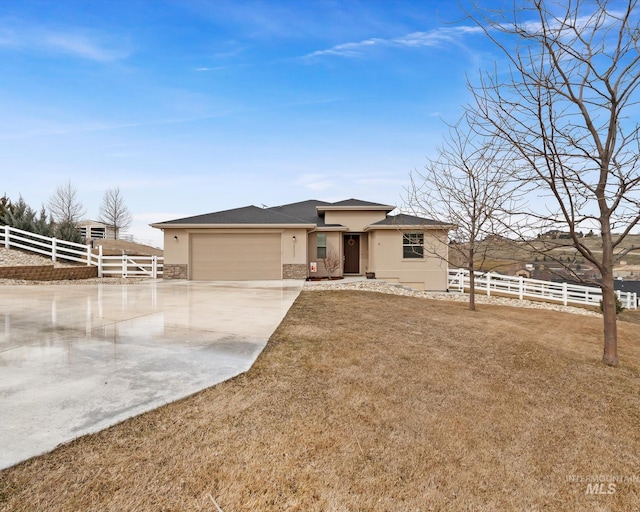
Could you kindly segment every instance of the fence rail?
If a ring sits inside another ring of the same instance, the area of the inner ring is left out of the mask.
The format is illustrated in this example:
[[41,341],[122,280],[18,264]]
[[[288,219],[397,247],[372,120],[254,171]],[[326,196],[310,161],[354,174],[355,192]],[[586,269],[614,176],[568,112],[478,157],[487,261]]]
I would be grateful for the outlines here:
[[[551,302],[555,302],[565,305],[590,305],[599,307],[602,296],[602,292],[600,288],[510,276],[494,273],[475,272],[475,287],[476,293],[491,296],[492,293],[516,297],[520,299],[532,299]],[[469,271],[464,269],[450,269],[448,273],[448,286],[450,291],[468,291],[470,286]],[[624,307],[628,309],[637,309],[637,294],[633,292],[627,292],[615,291],[618,297]]]
[[0,226],[0,245],[8,249],[13,248],[36,253],[50,258],[54,262],[61,260],[97,266],[99,277],[109,276],[122,277],[148,277],[157,278],[162,276],[164,258],[156,256],[104,256],[102,250],[102,246],[98,246],[98,254],[94,253],[90,245],[85,245],[44,236],[7,226]]

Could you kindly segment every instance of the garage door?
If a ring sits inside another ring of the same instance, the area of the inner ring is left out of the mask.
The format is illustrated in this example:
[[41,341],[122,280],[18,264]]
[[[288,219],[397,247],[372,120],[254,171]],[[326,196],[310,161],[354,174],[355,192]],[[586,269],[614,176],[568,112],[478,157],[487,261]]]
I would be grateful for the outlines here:
[[190,238],[191,242],[190,252],[191,256],[191,280],[253,280],[282,279],[281,254],[281,234],[262,233],[258,234],[192,234]]

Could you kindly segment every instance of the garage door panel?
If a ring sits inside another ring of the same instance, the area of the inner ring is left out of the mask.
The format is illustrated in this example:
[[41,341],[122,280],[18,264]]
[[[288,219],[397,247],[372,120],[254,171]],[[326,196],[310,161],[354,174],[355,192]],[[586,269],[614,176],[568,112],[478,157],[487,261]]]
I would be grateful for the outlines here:
[[259,234],[192,234],[190,238],[191,269],[190,278],[194,280],[241,280],[282,279],[281,250],[281,233],[261,233]]

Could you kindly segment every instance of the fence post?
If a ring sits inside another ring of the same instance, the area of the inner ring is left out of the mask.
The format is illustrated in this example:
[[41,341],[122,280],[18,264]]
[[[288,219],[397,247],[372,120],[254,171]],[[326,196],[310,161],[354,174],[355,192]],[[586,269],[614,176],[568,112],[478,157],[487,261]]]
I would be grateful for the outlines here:
[[102,278],[103,276],[103,247],[101,243],[98,247],[98,277]]
[[631,298],[631,294],[630,292],[626,292],[626,309],[630,309]]
[[484,275],[486,275],[486,284],[487,296],[490,297],[491,295],[490,283],[491,281],[491,274],[492,273],[488,272]]
[[91,266],[92,262],[92,253],[91,244],[87,244],[86,246],[87,250],[87,266]]
[[52,238],[51,246],[52,256],[51,254],[52,262],[55,263],[57,259],[57,240],[56,238]]
[[565,282],[563,283],[562,284],[562,289],[563,305],[566,306],[567,306],[568,302],[567,285],[567,283]]
[[127,278],[127,271],[128,263],[126,254],[123,254],[122,257],[122,278]]
[[10,226],[6,225],[4,227],[4,244],[6,249],[8,249],[10,248],[9,237],[9,227]]
[[152,256],[152,278],[156,279],[157,277],[157,256],[153,255],[155,256]]
[[521,276],[519,278],[519,300],[523,300],[524,296],[524,278],[525,277]]

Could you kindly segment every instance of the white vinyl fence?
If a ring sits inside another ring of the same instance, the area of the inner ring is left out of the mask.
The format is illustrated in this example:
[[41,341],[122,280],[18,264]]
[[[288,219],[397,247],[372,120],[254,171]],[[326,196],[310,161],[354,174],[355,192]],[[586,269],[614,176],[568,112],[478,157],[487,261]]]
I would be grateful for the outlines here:
[[[475,272],[475,285],[476,293],[489,296],[493,293],[502,296],[512,296],[521,299],[531,299],[559,303],[565,305],[590,305],[599,307],[602,297],[602,293],[600,288],[517,277],[493,273]],[[450,269],[448,275],[448,284],[449,290],[462,292],[469,290],[470,284],[469,271],[464,269]],[[637,294],[633,292],[625,292],[615,291],[618,297],[624,307],[628,309],[637,309]]]
[[8,249],[12,248],[19,249],[39,254],[50,258],[54,262],[61,260],[97,266],[99,277],[111,276],[116,277],[148,277],[157,278],[162,276],[163,270],[163,258],[156,256],[106,256],[102,254],[102,246],[99,246],[98,254],[93,253],[91,246],[55,239],[7,226],[0,226],[0,245]]

